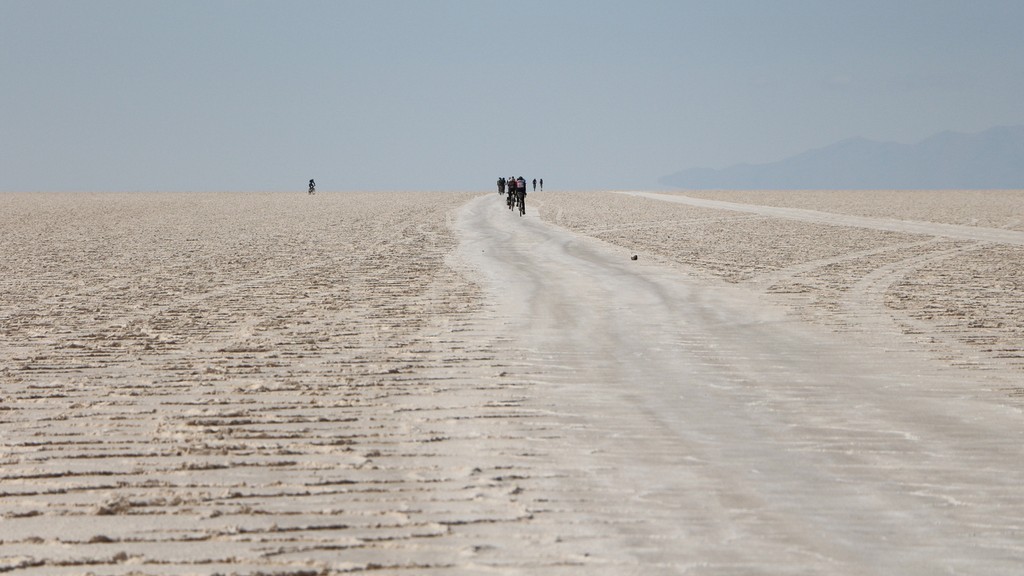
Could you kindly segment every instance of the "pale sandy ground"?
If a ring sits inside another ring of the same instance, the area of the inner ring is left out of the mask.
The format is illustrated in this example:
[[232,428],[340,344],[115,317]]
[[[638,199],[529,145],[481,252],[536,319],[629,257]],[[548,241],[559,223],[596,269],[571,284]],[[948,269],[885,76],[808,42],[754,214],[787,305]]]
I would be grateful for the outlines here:
[[[1017,574],[1024,563],[1021,282],[1021,243],[992,230],[1019,230],[1024,195],[923,194],[932,210],[888,196],[775,193],[769,197],[712,196],[717,199],[840,213],[876,219],[824,224],[799,211],[778,215],[620,194],[533,193],[524,219],[501,207],[497,194],[270,194],[0,195],[0,569],[17,574],[312,574],[369,571],[386,574]],[[984,239],[939,226],[912,233],[885,229],[893,218],[972,226]]]

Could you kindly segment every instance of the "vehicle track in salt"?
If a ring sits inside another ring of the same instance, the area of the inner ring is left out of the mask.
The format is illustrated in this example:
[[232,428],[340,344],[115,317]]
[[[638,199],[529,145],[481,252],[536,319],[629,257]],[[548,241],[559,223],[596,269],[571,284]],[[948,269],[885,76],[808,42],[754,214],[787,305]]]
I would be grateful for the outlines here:
[[[972,292],[943,309],[924,301],[929,297],[917,288],[924,284],[940,298],[944,283],[923,281],[921,271],[926,268],[942,270],[944,275],[959,274],[987,258],[997,248],[1024,256],[1024,231],[1018,230],[1020,220],[1009,213],[999,229],[942,222],[915,221],[826,212],[777,205],[769,206],[745,205],[677,194],[667,195],[644,194],[648,198],[690,203],[696,206],[718,208],[802,221],[932,236],[928,245],[914,244],[881,249],[892,256],[888,259],[882,254],[846,255],[851,262],[866,256],[865,268],[854,274],[827,274],[823,269],[840,263],[834,261],[812,262],[776,273],[778,280],[768,291],[779,291],[779,287],[798,282],[800,278],[861,277],[855,283],[840,290],[841,294],[824,298],[835,312],[828,321],[841,329],[868,332],[887,329],[890,322],[896,333],[914,338],[924,348],[953,364],[989,370],[1008,365],[1024,370],[1024,327],[1017,312],[1024,311],[1024,302],[1013,288],[1000,290],[996,297],[1012,303],[999,314],[973,320],[973,308],[991,297],[989,286],[1002,280],[979,277],[969,278],[962,286]],[[919,305],[936,310],[937,314],[906,307],[902,304],[912,298],[904,292],[912,292]],[[977,192],[976,199],[980,209],[984,210],[984,192]],[[885,311],[890,321],[881,322],[877,311]],[[907,288],[900,293],[896,286],[901,283]],[[789,273],[790,280],[781,279]]]
[[[1005,212],[1005,203],[1013,200],[1011,191],[999,195],[993,205],[987,205],[985,194],[936,194],[929,211],[914,211],[914,215],[941,214],[945,222],[905,221],[885,203],[899,204],[899,192],[887,194],[806,194],[799,192],[749,193],[706,193],[699,199],[682,194],[622,193],[664,205],[655,220],[629,212],[628,227],[602,228],[584,224],[585,214],[608,202],[617,210],[628,210],[607,193],[593,197],[593,202],[576,202],[571,195],[547,196],[553,221],[613,243],[628,246],[702,274],[758,287],[769,300],[789,302],[799,316],[846,332],[861,333],[884,328],[889,338],[915,340],[923,350],[954,363],[986,370],[1004,366],[1024,369],[1024,298],[1012,287],[1024,281],[1015,261],[1024,256],[1024,232],[1016,229],[1020,218]],[[856,214],[834,213],[791,207],[787,205],[826,207],[830,204],[841,209],[858,210]],[[718,196],[751,202],[763,196],[770,206],[716,200]],[[1001,225],[999,229],[958,224],[979,220]],[[943,207],[974,203],[975,209],[959,211]],[[674,224],[665,224],[666,210],[677,214]],[[916,203],[932,196],[913,193]],[[883,323],[875,312],[882,311],[890,320]],[[774,230],[767,237],[760,230]],[[728,214],[741,214],[730,221]]]
[[[556,469],[573,482],[532,480],[527,491],[591,519],[589,525],[605,544],[591,558],[594,567],[756,574],[928,574],[958,571],[1013,575],[1024,551],[1016,523],[1024,504],[1011,477],[1020,479],[1020,408],[1015,399],[988,391],[987,374],[937,358],[904,338],[853,338],[798,319],[750,279],[810,262],[848,263],[842,255],[856,252],[861,260],[887,255],[897,269],[905,264],[897,249],[918,243],[929,262],[938,246],[959,257],[957,243],[934,243],[917,235],[766,217],[731,222],[738,230],[721,230],[720,212],[606,193],[551,193],[531,196],[540,218],[510,219],[490,197],[474,200],[463,212],[464,257],[474,262],[515,338],[512,344],[534,357],[537,395],[525,404],[558,406],[572,425],[549,438]],[[843,283],[854,284],[877,267],[857,263]],[[1004,367],[993,376],[1005,384],[1020,379]],[[671,229],[644,223],[674,221]],[[793,244],[802,243],[786,253],[773,247]],[[544,222],[555,214],[563,228]]]

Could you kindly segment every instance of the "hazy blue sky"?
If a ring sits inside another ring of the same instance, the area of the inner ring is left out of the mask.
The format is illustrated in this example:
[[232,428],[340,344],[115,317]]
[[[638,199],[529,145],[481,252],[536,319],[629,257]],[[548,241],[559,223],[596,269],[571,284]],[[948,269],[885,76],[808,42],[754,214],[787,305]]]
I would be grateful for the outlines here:
[[543,176],[547,188],[654,188],[658,177],[686,168],[769,162],[853,136],[912,143],[942,130],[977,132],[995,125],[1024,123],[1024,2],[1017,0],[706,0],[628,0],[214,1],[98,1],[0,0],[0,190],[302,190],[311,176],[323,190],[490,189],[498,175]]

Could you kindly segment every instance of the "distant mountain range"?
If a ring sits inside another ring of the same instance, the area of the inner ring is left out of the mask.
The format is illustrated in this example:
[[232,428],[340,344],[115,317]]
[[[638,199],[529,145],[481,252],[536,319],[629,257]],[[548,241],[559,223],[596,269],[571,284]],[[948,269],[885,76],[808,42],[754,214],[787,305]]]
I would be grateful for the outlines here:
[[1024,188],[1024,126],[1001,126],[975,134],[943,132],[912,145],[853,138],[822,148],[816,149],[776,162],[764,164],[742,164],[719,170],[702,168],[684,170],[658,179],[662,185],[687,189],[969,189]]

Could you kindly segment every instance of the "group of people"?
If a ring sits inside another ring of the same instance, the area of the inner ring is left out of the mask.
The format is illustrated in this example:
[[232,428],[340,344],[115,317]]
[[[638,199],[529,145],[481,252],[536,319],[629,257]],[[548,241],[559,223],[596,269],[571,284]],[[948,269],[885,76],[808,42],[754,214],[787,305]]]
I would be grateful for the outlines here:
[[[521,185],[525,191],[526,181],[521,175],[519,178],[511,177],[507,179],[503,177],[499,178],[497,182],[498,189],[500,194],[504,195],[506,190],[516,191]],[[538,190],[538,183],[542,192],[543,190],[543,179],[534,178],[532,181],[533,192]]]
[[[511,210],[518,208],[521,216],[525,214],[525,200],[527,185],[527,181],[521,175],[518,178],[514,177],[505,178],[501,177],[497,180],[498,194],[506,197],[507,206]],[[538,179],[534,178],[532,182],[533,191],[536,191],[538,186]],[[543,189],[543,178],[539,182],[541,191]]]

